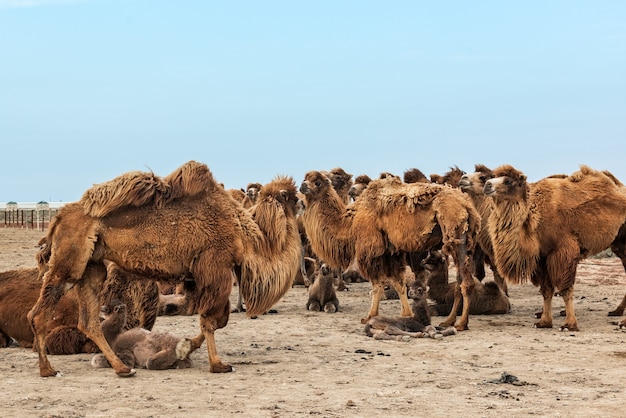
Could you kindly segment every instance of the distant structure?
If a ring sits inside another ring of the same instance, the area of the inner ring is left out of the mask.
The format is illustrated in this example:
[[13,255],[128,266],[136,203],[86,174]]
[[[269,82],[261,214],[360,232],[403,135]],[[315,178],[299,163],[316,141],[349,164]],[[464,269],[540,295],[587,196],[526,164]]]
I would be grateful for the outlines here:
[[62,206],[68,202],[56,202],[52,203],[41,201],[35,203],[31,202],[19,202],[11,201],[4,203],[0,203],[0,227],[9,227],[30,229],[45,230],[49,224],[51,220]]

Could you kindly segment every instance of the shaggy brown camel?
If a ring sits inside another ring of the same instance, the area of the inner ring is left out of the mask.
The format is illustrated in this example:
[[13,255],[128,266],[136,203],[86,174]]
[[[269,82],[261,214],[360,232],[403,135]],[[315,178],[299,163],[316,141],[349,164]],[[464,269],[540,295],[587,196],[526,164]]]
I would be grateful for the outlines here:
[[493,261],[493,249],[488,229],[487,222],[494,204],[493,200],[485,195],[483,191],[485,183],[493,177],[493,171],[484,165],[480,164],[475,164],[475,172],[464,174],[459,181],[459,186],[461,190],[469,195],[476,208],[481,216],[482,221],[481,230],[477,239],[480,251],[475,252],[479,255],[475,259],[475,267],[477,271],[476,275],[478,279],[482,281],[485,276],[484,264],[489,265],[494,276],[494,280],[503,291],[508,295],[508,287],[506,282],[503,277],[499,274]]
[[403,174],[403,181],[406,183],[415,183],[419,182],[426,183],[430,181],[422,171],[416,168],[406,170]]
[[[448,264],[448,258],[437,250],[432,250],[422,262],[425,271],[423,275],[428,286],[428,297],[436,303],[432,308],[437,316],[447,316],[452,308],[454,301],[456,283],[449,283]],[[470,315],[492,315],[509,313],[511,305],[507,296],[494,281],[489,281],[484,283],[473,277],[474,283],[474,289],[471,295]]]
[[[123,302],[115,300],[101,308],[101,326],[103,335],[117,356],[129,367],[136,367],[154,370],[179,369],[191,367],[192,362],[189,358],[191,344],[189,340],[179,338],[165,331],[150,331],[140,327],[126,329],[126,306]],[[110,366],[105,356],[99,353],[93,356],[91,362],[93,367],[101,368]]]
[[49,236],[53,251],[38,301],[28,315],[35,334],[38,347],[40,376],[54,376],[58,373],[51,365],[45,351],[45,336],[48,330],[47,324],[59,299],[68,288],[77,286],[81,316],[78,326],[97,345],[119,376],[129,376],[136,373],[117,357],[102,334],[99,321],[100,306],[97,295],[105,277],[87,277],[83,274],[88,264],[102,265],[104,259],[111,260],[127,271],[155,280],[184,281],[190,308],[199,313],[200,333],[191,340],[191,351],[198,349],[206,339],[211,372],[231,372],[233,367],[222,362],[216,348],[214,332],[227,324],[230,311],[229,300],[235,273],[241,276],[242,291],[247,303],[247,315],[254,316],[264,312],[281,298],[290,287],[301,259],[300,240],[295,220],[296,204],[296,188],[292,178],[278,177],[263,187],[256,208],[258,222],[216,182],[207,166],[191,160],[163,179],[151,173],[130,172],[87,190],[79,202],[67,204],[59,211],[49,229]]
[[574,311],[573,298],[576,269],[579,261],[610,247],[615,240],[626,219],[626,194],[621,183],[610,173],[594,170],[582,164],[580,170],[569,176],[556,176],[545,178],[535,183],[528,183],[524,174],[508,164],[494,169],[494,177],[486,182],[484,192],[494,200],[494,206],[488,220],[488,227],[494,251],[494,261],[499,272],[511,283],[522,283],[530,279],[535,286],[539,286],[543,299],[542,318],[534,325],[539,328],[552,328],[552,299],[556,289],[564,299],[566,318],[561,330],[578,331],[579,327]]
[[[313,250],[323,260],[334,268],[346,268],[355,257],[364,276],[370,280],[373,288],[370,311],[361,323],[365,323],[372,317],[378,315],[379,303],[384,291],[384,283],[389,282],[398,292],[402,307],[401,316],[412,316],[403,281],[407,252],[425,251],[443,244],[443,251],[453,257],[458,270],[458,287],[455,307],[464,301],[463,315],[456,327],[460,330],[467,329],[469,318],[469,299],[473,284],[471,273],[471,257],[475,244],[475,237],[480,227],[480,218],[468,197],[459,190],[446,186],[424,183],[406,184],[396,177],[389,177],[371,182],[357,201],[349,206],[344,205],[326,177],[318,171],[312,171],[306,174],[300,190],[305,200],[305,210],[302,216],[304,225]],[[456,310],[443,322],[444,326],[454,325],[456,319]]]

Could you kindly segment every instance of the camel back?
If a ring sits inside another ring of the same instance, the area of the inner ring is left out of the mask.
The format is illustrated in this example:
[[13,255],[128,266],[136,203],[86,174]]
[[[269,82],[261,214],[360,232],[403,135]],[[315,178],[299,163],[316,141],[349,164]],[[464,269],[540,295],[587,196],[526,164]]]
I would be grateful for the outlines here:
[[107,182],[96,185],[86,191],[81,198],[80,203],[84,206],[84,214],[95,217],[103,217],[118,209],[130,206],[138,207],[150,204],[156,207],[161,207],[168,202],[186,196],[193,196],[216,187],[216,184],[210,171],[206,165],[193,161],[189,161],[164,178],[159,177],[150,172],[133,171],[121,175]]

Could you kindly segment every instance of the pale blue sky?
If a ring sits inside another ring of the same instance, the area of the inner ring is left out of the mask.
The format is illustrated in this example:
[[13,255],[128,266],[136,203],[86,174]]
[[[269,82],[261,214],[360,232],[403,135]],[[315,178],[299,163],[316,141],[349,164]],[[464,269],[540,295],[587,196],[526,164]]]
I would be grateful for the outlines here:
[[24,0],[0,0],[0,202],[45,200],[53,202],[78,200],[86,188],[131,170],[150,170],[164,176],[189,159],[205,162],[225,187],[245,187],[248,182],[268,182],[277,174],[292,175],[299,185],[307,171],[342,167],[352,174],[376,176],[384,170],[398,174],[416,166],[426,174],[446,172],[453,164],[470,171],[477,162],[493,167],[509,162],[535,180],[550,174],[575,172],[580,164],[611,170],[626,183],[626,1],[343,1],[339,0],[293,1]]

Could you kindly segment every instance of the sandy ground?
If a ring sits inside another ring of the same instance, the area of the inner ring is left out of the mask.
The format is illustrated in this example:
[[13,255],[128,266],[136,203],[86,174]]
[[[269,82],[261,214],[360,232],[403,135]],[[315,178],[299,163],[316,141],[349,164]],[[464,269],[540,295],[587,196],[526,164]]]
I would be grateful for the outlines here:
[[[505,315],[470,317],[470,330],[438,340],[381,341],[366,337],[359,319],[368,311],[370,283],[351,284],[348,291],[339,293],[340,312],[334,314],[306,312],[307,289],[295,287],[275,306],[278,312],[252,320],[241,314],[232,314],[228,326],[215,334],[221,358],[235,367],[233,374],[209,374],[205,346],[192,354],[192,369],[161,371],[139,370],[133,378],[118,378],[111,369],[93,369],[89,363],[91,355],[49,356],[54,367],[63,372],[62,378],[39,378],[36,353],[29,349],[12,347],[0,349],[0,376],[2,387],[1,416],[68,417],[158,417],[233,417],[273,417],[478,416],[626,416],[626,398],[623,378],[626,367],[626,334],[614,324],[623,318],[607,317],[626,293],[626,277],[618,258],[587,260],[579,265],[575,304],[581,332],[560,332],[562,299],[555,298],[555,329],[533,329],[534,312],[542,307],[538,289],[529,284],[509,287],[513,312]],[[0,233],[0,271],[35,265],[34,256],[41,232],[1,228]],[[159,317],[154,328],[189,337],[198,333],[197,316]],[[399,315],[399,301],[391,300],[382,302],[381,314]],[[499,382],[504,375],[516,376],[516,383]],[[235,287],[230,300],[237,300]],[[435,325],[444,318],[433,317]]]

